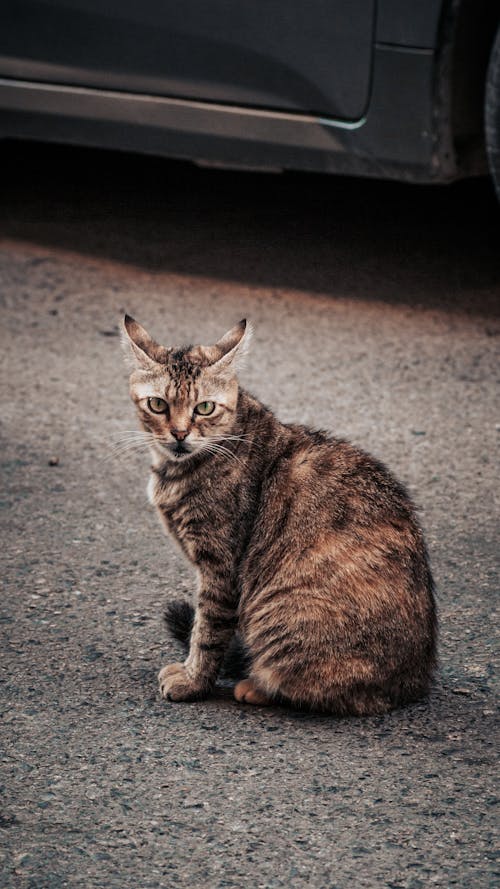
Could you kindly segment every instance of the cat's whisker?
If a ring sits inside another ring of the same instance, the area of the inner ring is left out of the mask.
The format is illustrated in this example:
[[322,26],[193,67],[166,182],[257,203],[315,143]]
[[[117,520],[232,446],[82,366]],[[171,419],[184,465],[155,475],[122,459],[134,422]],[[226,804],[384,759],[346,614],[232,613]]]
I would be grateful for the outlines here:
[[123,441],[109,446],[110,451],[118,450],[124,448],[138,446],[136,447],[141,447],[148,444],[148,442],[144,440],[133,440],[129,441]]
[[259,444],[255,441],[254,436],[236,435],[212,435],[208,440],[216,443],[228,441],[226,442],[236,442],[251,443],[255,449],[260,450],[261,448]]
[[218,439],[216,438],[225,439],[250,440],[252,436],[244,434],[237,434],[229,433],[221,434],[217,434],[210,436],[215,439]]
[[120,428],[109,434],[112,436],[115,435],[120,435],[124,433],[141,434],[150,434],[148,430],[143,429],[135,427],[130,428]]
[[107,462],[121,458],[135,453],[139,453],[140,449],[128,449],[126,450],[110,453],[106,455],[101,458],[101,462]]
[[109,449],[111,453],[123,450],[138,448],[143,448],[149,446],[150,443],[146,441],[133,441],[129,442],[123,442],[119,444],[110,447]]
[[219,436],[220,437],[231,437],[245,439],[249,439],[253,438],[253,434],[241,432],[241,433],[232,432],[228,433],[215,433],[215,437]]
[[125,453],[126,451],[143,450],[147,449],[149,446],[149,442],[143,441],[139,441],[135,442],[127,442],[123,444],[115,445],[109,448],[109,452],[111,455]]
[[152,437],[152,433],[141,430],[142,431],[130,431],[124,432],[110,436],[111,440],[119,443],[123,441],[134,440],[142,440],[147,439]]
[[145,440],[122,442],[110,448],[109,453],[102,457],[99,462],[106,462],[136,452],[142,451],[149,446],[149,441]]
[[154,437],[152,432],[147,431],[143,429],[139,430],[133,430],[131,429],[126,431],[121,432],[110,437],[111,441],[115,441],[117,444],[122,441],[130,441],[145,440]]
[[147,445],[148,443],[144,441],[139,441],[135,442],[130,442],[122,443],[109,449],[111,453],[115,453],[128,450],[141,449]]
[[142,435],[127,435],[115,440],[114,444],[117,445],[132,442],[132,443],[150,441],[154,436],[150,433],[146,433]]
[[213,454],[220,454],[233,459],[237,461],[240,465],[244,465],[243,461],[232,451],[228,448],[226,448],[220,444],[212,441],[210,444],[205,445],[201,450],[205,450]]
[[226,435],[210,435],[210,440],[218,442],[219,441],[241,441],[245,442],[253,440],[248,436]]

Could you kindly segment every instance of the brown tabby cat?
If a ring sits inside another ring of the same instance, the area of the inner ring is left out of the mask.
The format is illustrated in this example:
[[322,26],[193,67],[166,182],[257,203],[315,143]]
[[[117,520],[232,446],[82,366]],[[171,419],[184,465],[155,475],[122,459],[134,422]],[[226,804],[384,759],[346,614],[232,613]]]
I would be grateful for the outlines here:
[[[233,634],[238,631],[246,653],[249,675],[234,687],[236,700],[261,705],[277,701],[339,714],[380,714],[427,693],[435,665],[436,621],[432,579],[424,542],[408,494],[381,463],[347,443],[299,425],[283,425],[269,410],[237,384],[236,368],[248,345],[249,331],[244,320],[214,345],[168,348],[158,345],[135,320],[125,316],[125,340],[136,362],[129,386],[154,457],[148,493],[167,529],[199,572],[199,590],[186,661],[165,666],[159,674],[161,695],[172,701],[192,701],[206,696],[214,685]],[[185,604],[170,611],[170,623],[181,617]]]

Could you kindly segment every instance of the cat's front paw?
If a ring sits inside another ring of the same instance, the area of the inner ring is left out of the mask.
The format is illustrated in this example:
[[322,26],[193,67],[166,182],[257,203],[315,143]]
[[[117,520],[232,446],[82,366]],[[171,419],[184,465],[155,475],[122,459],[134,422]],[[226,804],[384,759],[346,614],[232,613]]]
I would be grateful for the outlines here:
[[190,677],[183,663],[173,663],[162,668],[158,675],[160,692],[163,698],[174,702],[199,700],[207,695],[207,690],[206,685]]

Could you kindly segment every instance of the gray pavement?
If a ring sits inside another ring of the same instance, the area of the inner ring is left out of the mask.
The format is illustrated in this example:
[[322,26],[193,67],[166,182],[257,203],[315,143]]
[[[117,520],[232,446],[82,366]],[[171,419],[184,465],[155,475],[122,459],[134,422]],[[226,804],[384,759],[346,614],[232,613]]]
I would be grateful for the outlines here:
[[[495,637],[498,402],[500,216],[487,182],[467,183],[436,190],[383,183],[301,176],[271,177],[204,171],[175,163],[66,149],[6,146],[1,149],[0,292],[2,300],[3,560],[1,687],[3,703],[1,836],[2,886],[24,889],[202,887],[415,888],[433,886],[485,887],[500,885],[495,859]],[[214,699],[195,705],[170,705],[157,697],[156,672],[180,652],[163,631],[161,616],[166,601],[190,592],[193,577],[178,552],[164,536],[145,496],[149,457],[143,452],[113,453],[113,436],[136,426],[116,332],[125,309],[166,342],[211,341],[245,315],[255,323],[254,347],[243,382],[284,419],[303,421],[347,437],[381,457],[409,486],[421,509],[437,583],[441,631],[439,676],[431,700],[381,718],[343,720],[288,711],[238,706],[222,683]]]

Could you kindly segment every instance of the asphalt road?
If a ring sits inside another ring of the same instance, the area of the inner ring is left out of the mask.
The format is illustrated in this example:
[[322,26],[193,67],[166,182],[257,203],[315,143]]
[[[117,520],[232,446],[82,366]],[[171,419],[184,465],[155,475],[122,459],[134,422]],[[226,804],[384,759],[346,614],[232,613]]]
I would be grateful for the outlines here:
[[[2,886],[24,889],[202,887],[348,889],[499,886],[495,858],[495,631],[498,402],[497,402],[500,275],[500,214],[487,182],[464,183],[445,189],[316,177],[223,173],[149,159],[64,149],[6,146],[1,149],[2,447],[2,699]],[[204,704],[172,705],[158,699],[156,671],[180,653],[161,626],[163,605],[191,590],[192,575],[176,549],[165,538],[144,494],[149,466],[146,452],[114,453],[114,436],[136,426],[117,334],[124,309],[168,343],[212,341],[244,315],[255,325],[254,347],[243,382],[284,419],[306,422],[347,437],[383,458],[408,485],[419,505],[437,582],[441,632],[439,677],[430,700],[382,718],[342,719],[236,705],[225,686]]]

